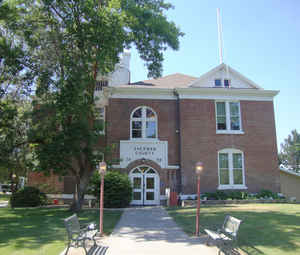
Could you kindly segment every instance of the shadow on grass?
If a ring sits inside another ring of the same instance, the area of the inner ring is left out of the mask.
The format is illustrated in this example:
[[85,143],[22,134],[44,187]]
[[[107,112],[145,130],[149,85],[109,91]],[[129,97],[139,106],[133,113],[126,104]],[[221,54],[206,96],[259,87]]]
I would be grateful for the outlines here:
[[[241,250],[252,255],[265,254],[257,247],[266,247],[270,249],[277,249],[281,250],[283,255],[286,252],[291,252],[291,254],[300,254],[300,245],[298,240],[300,239],[299,214],[289,214],[284,212],[272,211],[259,212],[255,211],[247,210],[238,211],[234,210],[230,210],[229,206],[222,206],[222,208],[227,207],[224,211],[220,206],[208,206],[200,214],[201,231],[204,233],[203,229],[206,228],[210,229],[218,225],[220,228],[226,215],[230,214],[230,215],[243,220],[243,223],[241,224],[238,236],[238,244]],[[174,219],[188,234],[192,234],[195,227],[195,209],[169,209],[168,212]]]
[[[33,249],[38,249],[42,246],[54,242],[62,242],[64,246],[67,242],[67,234],[65,229],[63,219],[73,214],[66,209],[44,208],[20,208],[16,209],[6,208],[0,208],[0,249],[8,246],[12,246],[16,249],[28,248]],[[84,210],[78,214],[79,219],[83,224],[91,221],[98,223],[99,214],[98,211],[92,210]],[[113,227],[119,219],[121,212],[109,212],[109,217],[105,211],[104,214],[104,219],[113,217],[113,219],[104,223],[104,230],[106,233],[110,233]]]

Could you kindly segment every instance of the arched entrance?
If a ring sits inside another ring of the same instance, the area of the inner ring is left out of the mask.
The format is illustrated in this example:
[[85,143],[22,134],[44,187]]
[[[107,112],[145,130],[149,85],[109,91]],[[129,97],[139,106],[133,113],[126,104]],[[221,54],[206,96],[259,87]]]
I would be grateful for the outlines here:
[[131,203],[133,205],[160,205],[160,193],[159,176],[155,169],[149,166],[145,165],[141,165],[136,167],[131,170],[129,176],[133,186],[133,199]]

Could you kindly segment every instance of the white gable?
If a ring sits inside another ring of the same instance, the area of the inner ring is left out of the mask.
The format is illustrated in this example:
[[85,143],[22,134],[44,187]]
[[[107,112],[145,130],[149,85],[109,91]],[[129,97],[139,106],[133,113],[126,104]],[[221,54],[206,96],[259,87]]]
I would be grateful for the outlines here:
[[200,77],[189,85],[189,87],[215,87],[215,79],[220,79],[222,83],[222,88],[224,85],[224,79],[226,79],[230,80],[230,87],[233,88],[261,89],[258,85],[248,79],[227,65],[223,64],[221,64],[215,68]]

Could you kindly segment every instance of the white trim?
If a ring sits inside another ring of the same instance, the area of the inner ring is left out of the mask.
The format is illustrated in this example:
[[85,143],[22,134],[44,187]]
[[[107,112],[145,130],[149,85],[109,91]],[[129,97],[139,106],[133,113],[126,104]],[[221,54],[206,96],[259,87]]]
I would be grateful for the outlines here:
[[167,169],[179,169],[181,168],[177,165],[169,165],[168,164]]
[[[137,107],[131,112],[130,117],[130,140],[135,140],[142,141],[151,139],[152,140],[158,140],[158,120],[157,113],[151,107],[143,105],[144,106],[139,106]],[[132,123],[133,121],[137,121],[142,122],[141,133],[142,138],[133,138],[132,135]],[[148,121],[155,122],[155,138],[147,138],[146,135],[146,125]],[[147,118],[147,109],[151,110],[154,113],[155,117],[153,118]],[[134,118],[133,115],[138,109],[141,109],[141,117],[139,118]]]
[[[224,101],[216,100],[215,103],[215,110],[216,128],[216,133],[219,134],[244,134],[242,127],[241,108],[240,102],[235,100],[233,101]],[[239,111],[239,125],[240,129],[238,130],[232,130],[231,127],[231,120],[230,107],[230,103],[238,103]],[[225,110],[226,126],[226,130],[218,129],[217,124],[217,103],[225,103]]]
[[296,173],[295,171],[282,168],[279,168],[280,171],[293,175],[300,177],[300,173]]
[[[233,148],[225,148],[220,150],[219,150],[217,155],[218,165],[218,180],[219,184],[218,189],[244,189],[248,188],[245,186],[245,173],[244,158],[244,154],[241,150]],[[233,184],[234,180],[233,173],[233,159],[232,154],[234,153],[238,153],[242,154],[242,172],[243,184]],[[219,154],[221,153],[228,154],[228,162],[229,180],[229,184],[220,184],[220,171]]]
[[239,189],[249,189],[244,185],[220,185],[216,188],[219,190],[224,190]]
[[230,72],[239,78],[243,81],[247,83],[256,89],[262,89],[261,87],[237,71],[230,67],[230,66],[223,63],[222,63],[199,77],[197,80],[195,80],[188,85],[190,87],[192,87],[199,82],[205,79],[216,72],[217,72],[225,68],[227,68],[229,71]]
[[245,132],[241,130],[216,130],[216,134],[245,134]]
[[224,100],[238,100],[261,101],[273,101],[273,99],[280,91],[268,90],[248,89],[228,88],[224,88],[214,87],[210,88],[206,87],[201,87],[193,88],[195,87],[170,89],[166,88],[132,88],[128,87],[122,88],[112,88],[108,88],[111,93],[110,98],[143,99],[153,99],[172,100],[176,100],[177,98],[174,94],[175,90],[178,94],[180,99],[201,99]]
[[[169,165],[165,168],[161,168],[164,169],[172,169],[177,170],[181,168],[177,165]],[[112,169],[113,168],[119,169],[126,168],[128,167],[123,167],[120,165],[112,165]]]

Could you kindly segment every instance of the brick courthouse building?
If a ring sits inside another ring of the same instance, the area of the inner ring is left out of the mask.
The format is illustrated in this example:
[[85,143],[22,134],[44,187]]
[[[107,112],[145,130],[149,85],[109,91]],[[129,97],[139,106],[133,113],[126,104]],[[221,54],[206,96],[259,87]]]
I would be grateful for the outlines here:
[[[113,154],[104,156],[120,159],[120,163],[112,167],[128,174],[132,182],[134,190],[132,203],[140,205],[159,204],[165,199],[165,190],[169,188],[183,194],[196,194],[196,186],[195,163],[201,160],[204,164],[204,170],[201,176],[201,192],[212,192],[218,190],[244,190],[250,192],[257,192],[263,189],[268,189],[278,193],[280,188],[277,160],[277,150],[273,103],[273,99],[279,91],[265,90],[225,64],[221,64],[198,78],[178,73],[156,79],[130,83],[130,72],[129,68],[130,54],[124,53],[122,60],[116,67],[115,72],[106,78],[100,77],[95,93],[98,98],[97,105],[100,114],[99,119],[105,121],[104,140],[107,145],[115,144]],[[66,176],[63,187],[66,192],[69,181]]]

